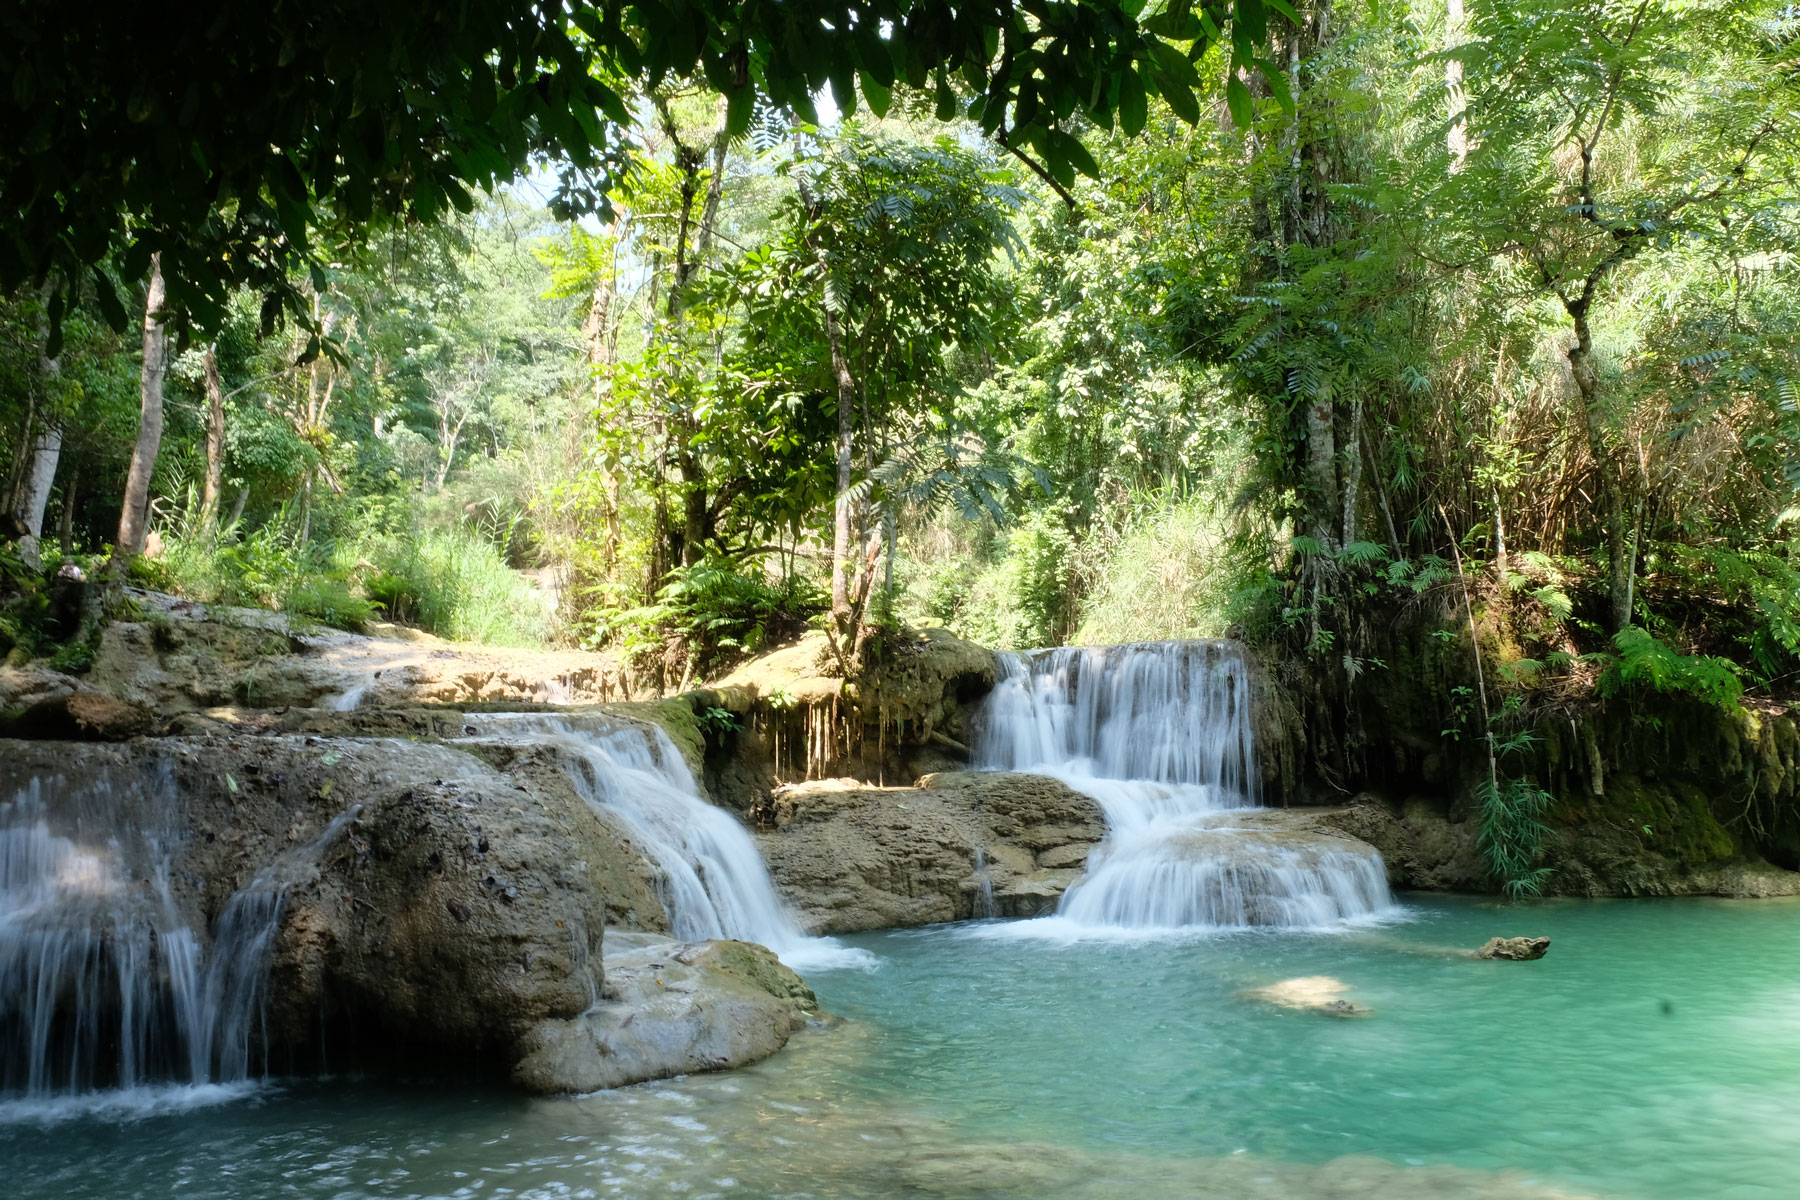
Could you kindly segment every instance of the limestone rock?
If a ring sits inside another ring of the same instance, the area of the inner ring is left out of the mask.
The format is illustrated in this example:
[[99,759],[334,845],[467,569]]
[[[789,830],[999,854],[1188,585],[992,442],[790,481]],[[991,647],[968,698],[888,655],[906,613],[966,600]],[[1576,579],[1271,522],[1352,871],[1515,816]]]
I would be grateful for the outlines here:
[[36,690],[29,702],[8,711],[0,710],[0,735],[6,736],[83,741],[122,741],[147,733],[152,725],[152,714],[142,707],[119,700],[103,692],[70,681],[65,688],[46,687]]
[[[992,891],[997,916],[1034,916],[1053,911],[1060,896],[1079,876],[1079,865],[1106,831],[1098,802],[1049,777],[1014,773],[962,771],[926,776],[913,788],[872,788],[844,780],[819,781],[778,791],[774,801],[774,830],[759,835],[759,844],[779,890],[814,933],[832,933],[964,919],[975,916],[984,881]],[[986,880],[977,875],[978,850]]]
[[187,833],[171,850],[169,895],[189,927],[205,936],[234,893],[262,869],[316,838],[335,818],[346,817],[342,835],[322,848],[315,863],[289,880],[271,962],[267,1030],[274,1061],[307,1068],[320,1054],[321,1030],[356,1029],[359,1043],[394,1058],[441,1055],[446,1048],[511,1063],[526,1032],[544,1020],[573,1018],[587,1008],[603,982],[599,949],[607,911],[603,885],[611,857],[629,853],[568,785],[504,775],[475,756],[445,746],[395,739],[331,738],[239,732],[106,745],[43,741],[0,742],[0,790],[39,776],[94,781],[100,802],[112,792],[107,778],[165,776],[181,801]]
[[998,663],[993,651],[936,628],[884,635],[880,658],[860,679],[846,681],[822,634],[810,634],[794,644],[743,664],[715,686],[688,695],[697,705],[727,709],[740,719],[742,730],[731,738],[733,754],[709,765],[707,783],[713,797],[757,822],[769,822],[771,793],[780,783],[844,775],[881,784],[914,779],[927,772],[965,767],[968,762],[968,718],[973,705],[995,685]]
[[1544,957],[1549,949],[1551,939],[1547,937],[1492,937],[1476,951],[1476,958],[1492,960],[1531,961]]
[[757,1061],[779,1050],[819,1007],[811,990],[767,948],[737,941],[682,942],[638,937],[630,947],[605,957],[606,990],[600,1001],[576,1017],[541,1021],[526,1035],[512,1079],[522,1087],[538,1093],[580,1093],[681,1074],[726,1069]]

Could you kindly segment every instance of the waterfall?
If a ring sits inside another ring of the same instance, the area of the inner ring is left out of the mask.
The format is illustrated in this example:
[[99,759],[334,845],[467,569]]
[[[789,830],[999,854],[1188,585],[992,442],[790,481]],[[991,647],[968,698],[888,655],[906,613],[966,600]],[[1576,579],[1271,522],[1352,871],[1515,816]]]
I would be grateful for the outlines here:
[[171,856],[180,839],[174,783],[165,765],[127,776],[104,772],[76,785],[63,777],[33,778],[0,806],[0,1113],[37,1116],[72,1096],[100,1107],[152,1085],[244,1085],[262,1065],[251,1060],[260,1048],[268,968],[287,888],[315,866],[318,854],[356,813],[347,811],[311,842],[284,855],[229,899],[219,917],[210,955],[180,913],[170,893]]
[[592,717],[570,718],[525,714],[472,714],[467,718],[480,734],[504,736],[509,742],[547,745],[555,750],[559,764],[588,805],[623,829],[657,869],[659,893],[675,936],[687,940],[730,938],[766,945],[791,967],[821,967],[872,964],[872,956],[829,939],[805,936],[775,891],[773,882],[749,832],[733,815],[703,799],[681,753],[663,730],[651,724]]
[[378,672],[359,679],[341,692],[332,697],[325,706],[329,711],[344,712],[351,712],[357,709],[375,685]]
[[1089,857],[1086,878],[1064,895],[1056,915],[1068,926],[1087,929],[1163,929],[1253,926],[1319,927],[1379,912],[1391,903],[1380,855],[1347,839],[1283,827],[1256,805],[1259,789],[1252,724],[1250,674],[1237,646],[1227,642],[1194,641],[1072,648],[1000,656],[1001,678],[977,717],[974,750],[979,767],[1050,774],[1098,800],[1107,819],[1108,836]]

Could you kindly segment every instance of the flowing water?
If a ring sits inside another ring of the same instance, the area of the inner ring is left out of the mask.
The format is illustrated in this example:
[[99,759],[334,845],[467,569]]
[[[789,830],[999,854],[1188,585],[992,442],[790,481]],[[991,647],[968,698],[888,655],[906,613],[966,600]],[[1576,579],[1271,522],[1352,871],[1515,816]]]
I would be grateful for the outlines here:
[[313,867],[319,853],[355,814],[347,811],[311,842],[280,857],[229,899],[217,920],[209,954],[170,895],[170,852],[182,834],[177,801],[168,771],[153,765],[129,776],[110,772],[77,781],[57,777],[33,779],[0,805],[0,1115],[64,1111],[85,1106],[111,1109],[204,1102],[239,1094],[255,1071],[269,960],[287,889]]
[[1054,920],[1029,926],[1024,932],[1072,934],[1264,925],[1306,929],[1382,914],[1391,904],[1380,855],[1358,844],[1281,829],[1250,816],[1259,796],[1248,667],[1236,645],[1227,642],[1193,641],[1061,649],[1000,656],[1001,678],[978,715],[974,749],[979,767],[1054,775],[1101,803],[1109,835],[1089,858],[1086,878],[1064,896]]
[[[1435,1200],[1577,1196],[1616,1200],[1783,1200],[1792,1194],[1800,1127],[1800,904],[1784,901],[1555,902],[1521,907],[1434,898],[1404,905],[1411,919],[1382,930],[1310,933],[1255,930],[1135,943],[992,941],[981,924],[846,938],[882,958],[878,971],[821,971],[808,978],[843,1026],[801,1032],[784,1052],[754,1067],[571,1099],[532,1099],[453,1086],[346,1080],[281,1083],[242,1102],[133,1120],[85,1118],[0,1126],[10,1197],[356,1200],[366,1197],[687,1197],[1042,1200],[1217,1198]],[[1373,1016],[1343,1021],[1254,1003],[1245,993],[1283,979],[1324,974],[1340,979]],[[1551,955],[1536,964],[1486,963],[1440,954],[1500,932],[1553,936]]]
[[795,969],[872,963],[867,954],[847,950],[833,939],[806,937],[776,893],[770,875],[748,831],[733,815],[701,798],[690,770],[669,736],[657,726],[599,716],[564,717],[532,714],[469,715],[468,720],[478,735],[549,746],[585,802],[625,830],[657,869],[660,894],[675,936],[686,939],[734,938],[766,945]]

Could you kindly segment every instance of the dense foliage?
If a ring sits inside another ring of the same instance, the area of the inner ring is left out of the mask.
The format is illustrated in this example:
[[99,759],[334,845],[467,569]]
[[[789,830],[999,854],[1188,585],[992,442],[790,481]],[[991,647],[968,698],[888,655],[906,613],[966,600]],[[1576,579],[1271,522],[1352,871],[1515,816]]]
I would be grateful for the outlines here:
[[[771,36],[785,16],[759,6],[600,7],[534,44],[421,37],[417,71],[462,64],[425,102],[400,74],[381,95],[310,86],[345,47],[306,18],[282,101],[193,117],[231,140],[263,118],[302,121],[312,150],[213,158],[171,191],[83,191],[92,216],[44,214],[77,194],[64,179],[26,205],[9,182],[37,170],[54,122],[4,154],[10,242],[0,345],[1,464],[18,533],[41,504],[44,567],[107,551],[140,425],[146,305],[101,289],[39,289],[45,269],[79,261],[122,283],[141,277],[153,248],[192,333],[172,346],[165,434],[146,505],[162,546],[138,569],[165,587],[352,624],[386,615],[468,638],[572,641],[621,652],[674,687],[814,623],[828,628],[849,671],[898,624],[943,624],[999,646],[1237,633],[1271,650],[1310,698],[1317,745],[1358,753],[1347,702],[1381,683],[1398,642],[1435,635],[1483,673],[1446,702],[1464,745],[1488,752],[1490,846],[1501,874],[1529,883],[1534,790],[1500,759],[1533,712],[1589,697],[1681,693],[1722,705],[1792,693],[1800,676],[1800,401],[1795,14],[1753,0],[1422,3],[1159,9],[1142,22],[1112,5],[1001,6],[946,27],[936,5],[889,5],[799,46]],[[362,170],[350,135],[408,106],[382,171]],[[13,90],[17,112],[64,120],[73,75]],[[140,104],[146,139],[186,127],[166,96]],[[266,294],[284,295],[304,319],[283,330],[263,320]],[[34,490],[48,431],[62,438],[60,466]],[[101,120],[81,136],[123,143],[136,135]],[[209,268],[241,236],[260,249]],[[602,125],[563,121],[590,100]]]

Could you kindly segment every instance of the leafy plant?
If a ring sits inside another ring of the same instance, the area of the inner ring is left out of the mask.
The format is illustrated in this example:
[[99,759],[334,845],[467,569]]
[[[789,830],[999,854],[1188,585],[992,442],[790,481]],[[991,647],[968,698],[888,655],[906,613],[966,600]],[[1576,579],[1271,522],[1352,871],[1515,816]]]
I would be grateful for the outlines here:
[[1508,897],[1517,898],[1539,895],[1552,869],[1539,865],[1547,827],[1543,818],[1553,803],[1553,797],[1529,779],[1515,778],[1498,783],[1486,778],[1477,786],[1475,795],[1478,811],[1477,844],[1487,866]]
[[697,721],[704,733],[715,737],[740,731],[742,726],[732,712],[724,707],[708,706],[697,717]]
[[1599,693],[1606,698],[1637,689],[1664,695],[1687,695],[1732,711],[1736,709],[1744,687],[1735,664],[1715,656],[1681,654],[1638,626],[1627,626],[1612,639],[1617,653],[1598,681]]

